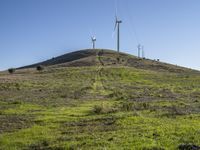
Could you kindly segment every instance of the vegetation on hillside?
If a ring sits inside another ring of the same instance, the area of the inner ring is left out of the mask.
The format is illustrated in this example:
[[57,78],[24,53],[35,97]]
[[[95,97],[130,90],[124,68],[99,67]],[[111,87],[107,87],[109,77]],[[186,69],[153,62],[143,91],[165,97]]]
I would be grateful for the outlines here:
[[[124,65],[127,61],[129,56],[120,58],[118,63],[114,61],[119,56],[113,57],[104,56],[100,50],[95,57],[96,65],[84,67],[71,67],[59,66],[46,67],[41,73],[34,69],[28,69],[18,70],[11,76],[6,72],[0,72],[0,149],[5,150],[38,149],[49,149],[53,150],[70,149],[150,149],[158,150],[167,149],[174,149],[199,148],[200,144],[200,77],[198,71],[167,65],[163,71],[157,63],[158,71],[149,60],[138,60],[137,63],[141,67]],[[152,64],[152,68],[145,69]],[[109,65],[105,63],[113,62],[114,63]],[[113,61],[105,61],[109,59]]]

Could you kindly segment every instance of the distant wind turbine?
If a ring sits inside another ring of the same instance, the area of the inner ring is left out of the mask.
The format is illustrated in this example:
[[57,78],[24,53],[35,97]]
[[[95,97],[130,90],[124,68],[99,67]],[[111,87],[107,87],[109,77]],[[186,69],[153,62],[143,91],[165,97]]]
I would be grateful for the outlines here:
[[116,15],[115,25],[114,30],[115,31],[117,27],[117,50],[119,53],[120,47],[120,23],[122,23],[122,22],[120,19],[119,21]]
[[142,46],[139,44],[137,48],[138,48],[138,58],[140,58],[140,55]]
[[95,48],[96,37],[94,36],[91,37],[93,48],[94,50]]
[[142,57],[144,60],[145,56],[144,45],[143,47],[142,45]]

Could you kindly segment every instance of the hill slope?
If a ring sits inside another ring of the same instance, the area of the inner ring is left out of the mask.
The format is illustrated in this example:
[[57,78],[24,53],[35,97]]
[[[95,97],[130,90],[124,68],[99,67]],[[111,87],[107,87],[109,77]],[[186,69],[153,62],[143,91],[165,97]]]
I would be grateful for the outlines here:
[[[159,71],[178,72],[197,72],[197,71],[182,67],[172,65],[165,63],[160,62],[153,60],[139,58],[125,53],[117,53],[116,51],[103,49],[94,49],[96,50],[90,49],[85,49],[87,50],[82,50],[69,53],[50,59],[46,61],[31,65],[19,68],[21,69],[26,68],[31,68],[35,67],[39,65],[49,66],[53,66],[60,67],[58,66],[68,67],[72,67],[91,66],[95,66],[99,65],[108,66],[126,66],[133,67],[141,69],[155,70]],[[95,59],[99,57],[101,57],[101,59]]]
[[[57,63],[51,63],[47,61],[45,70],[38,72],[35,68],[23,69],[18,70],[13,74],[9,74],[5,72],[0,72],[0,149],[4,150],[39,149],[146,149],[186,149],[199,148],[200,142],[200,77],[198,72],[188,69],[149,60],[144,60],[125,54],[118,54],[111,51],[101,50],[94,51],[88,50],[89,55],[80,55],[70,54],[78,59],[69,58],[69,62]],[[80,65],[85,61],[89,63],[89,59],[96,64],[86,65]],[[28,67],[35,67],[33,65]]]

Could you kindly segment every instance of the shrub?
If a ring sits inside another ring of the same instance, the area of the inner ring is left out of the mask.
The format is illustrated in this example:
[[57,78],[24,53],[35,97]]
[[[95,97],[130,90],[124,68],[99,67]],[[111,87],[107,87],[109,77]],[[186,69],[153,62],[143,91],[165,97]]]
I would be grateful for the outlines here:
[[42,141],[41,143],[37,143],[33,144],[30,145],[29,149],[33,150],[34,148],[34,150],[39,149],[37,150],[42,149],[44,149],[49,147],[49,143],[46,141]]
[[12,74],[15,72],[15,68],[9,68],[8,71],[11,75]]
[[121,107],[121,110],[124,111],[130,111],[134,110],[134,103],[130,102],[124,102]]
[[78,99],[83,97],[85,95],[86,91],[83,89],[79,89],[75,91],[74,92],[74,99]]
[[143,102],[142,103],[136,102],[123,102],[121,108],[122,111],[132,111],[139,110],[137,111],[142,110],[146,110],[150,108],[150,107],[149,103]]
[[177,106],[171,106],[173,107],[169,108],[169,114],[173,116],[180,115],[185,115],[186,113],[184,110]]
[[114,90],[111,94],[108,95],[109,98],[115,98],[117,100],[124,100],[128,99],[128,96],[123,92]]
[[95,105],[93,108],[92,113],[99,114],[104,114],[113,113],[117,111],[117,108],[102,104],[100,105]]
[[199,146],[192,144],[182,144],[178,146],[178,149],[181,150],[199,150],[200,148],[200,146]]
[[4,114],[1,110],[0,113],[0,115],[3,115]]
[[11,104],[22,104],[22,102],[20,101],[12,101]]
[[93,109],[93,112],[96,114],[101,114],[103,111],[103,106],[97,105],[95,105]]
[[167,108],[168,109],[166,113],[163,114],[163,116],[170,117],[174,117],[182,115],[184,115],[188,114],[187,110],[177,106],[175,106],[174,105]]
[[147,103],[143,102],[142,104],[141,102],[141,107],[144,109],[149,109],[150,106],[149,103]]
[[161,147],[157,147],[155,146],[153,147],[144,147],[143,150],[165,150],[165,149]]
[[45,69],[44,68],[42,65],[40,65],[36,67],[37,71],[41,71]]

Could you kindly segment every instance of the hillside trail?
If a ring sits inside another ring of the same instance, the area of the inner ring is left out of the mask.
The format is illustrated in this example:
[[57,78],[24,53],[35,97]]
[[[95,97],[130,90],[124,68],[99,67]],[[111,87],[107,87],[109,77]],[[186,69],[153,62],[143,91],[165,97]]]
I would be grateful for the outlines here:
[[106,96],[108,92],[106,90],[102,81],[102,76],[104,63],[103,62],[101,59],[102,53],[103,55],[103,50],[98,50],[96,54],[97,60],[99,63],[99,65],[97,67],[95,76],[95,80],[93,84],[93,88],[95,93],[97,93],[97,94],[102,96]]

